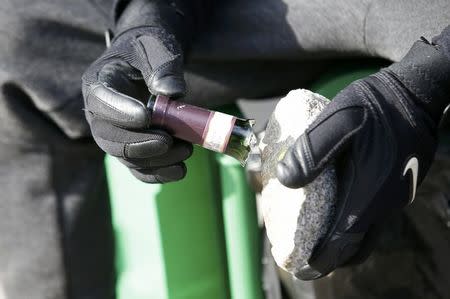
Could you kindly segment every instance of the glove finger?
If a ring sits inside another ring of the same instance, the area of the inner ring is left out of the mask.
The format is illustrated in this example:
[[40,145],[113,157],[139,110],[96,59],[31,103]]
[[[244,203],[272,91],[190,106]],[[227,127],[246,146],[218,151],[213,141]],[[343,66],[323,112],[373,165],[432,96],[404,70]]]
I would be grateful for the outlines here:
[[135,68],[125,61],[116,59],[108,62],[103,65],[100,70],[97,77],[97,81],[114,90],[133,98],[146,104],[147,99],[149,98],[150,94],[140,71]]
[[168,151],[168,152],[162,155],[144,159],[129,159],[118,158],[122,163],[128,167],[133,169],[152,168],[156,168],[179,163],[183,161],[188,159],[192,154],[193,148],[192,144],[180,140],[176,140],[173,145]]
[[148,128],[150,124],[150,116],[146,107],[143,103],[127,95],[121,93],[103,84],[99,83],[91,86],[90,91],[85,99],[85,107],[87,111],[97,118],[100,118],[116,126],[131,129],[139,129]]
[[90,119],[92,134],[97,144],[106,152],[113,156],[127,158],[148,158],[163,155],[170,149],[173,143],[172,137],[164,131],[151,129],[145,131],[133,131],[114,126],[105,120],[94,117]]
[[141,71],[150,92],[156,95],[160,94],[175,98],[183,96],[186,92],[186,84],[184,79],[183,64],[183,59],[179,51],[175,50],[178,46],[172,43],[169,47],[163,42],[164,38],[159,38],[156,33],[155,35],[142,35],[136,39],[135,50],[137,51],[136,60],[131,62],[135,67]]
[[355,136],[362,126],[364,117],[364,108],[352,106],[341,108],[332,102],[322,113],[318,120],[311,125],[296,141],[288,150],[283,158],[277,165],[277,176],[281,183],[286,186],[292,188],[297,188],[302,187],[314,180],[323,170],[330,160],[334,159],[338,155],[350,144]]
[[159,168],[137,169],[130,169],[130,172],[138,179],[144,182],[149,183],[165,183],[177,181],[183,179],[185,176],[187,171],[186,167],[184,163],[179,163],[170,166]]

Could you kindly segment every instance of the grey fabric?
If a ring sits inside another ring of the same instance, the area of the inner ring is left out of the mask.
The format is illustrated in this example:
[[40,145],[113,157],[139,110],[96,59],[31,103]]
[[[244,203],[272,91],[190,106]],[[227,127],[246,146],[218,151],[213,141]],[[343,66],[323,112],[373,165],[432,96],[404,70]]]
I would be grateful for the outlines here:
[[77,138],[89,135],[88,128],[81,110],[82,105],[80,85],[82,71],[104,50],[103,32],[106,27],[107,16],[88,0],[82,4],[72,1],[47,0],[43,1],[17,0],[12,1],[2,0],[0,4],[0,30],[1,46],[0,73],[2,82],[8,82],[17,86],[30,96],[34,106],[45,113],[53,121],[71,138]]
[[211,98],[219,103],[223,103],[237,96],[248,98],[269,97],[279,94],[286,94],[288,90],[296,88],[318,77],[330,62],[323,60],[344,57],[378,57],[393,61],[399,61],[421,35],[430,39],[450,24],[450,0],[415,1],[403,0],[355,0],[345,1],[323,0],[319,1],[293,0],[228,0],[216,5],[211,25],[202,35],[198,37],[191,54],[189,72],[187,79],[189,100],[202,104],[212,105]]
[[82,72],[104,49],[103,33],[107,20],[107,2],[46,0],[42,1],[18,0],[11,1],[1,0],[0,7],[0,238],[0,298],[13,299],[34,298],[39,299],[92,298],[113,299],[115,278],[113,259],[114,249],[110,210],[106,185],[102,153],[89,137],[88,127],[84,118],[80,85]]
[[348,55],[373,56],[385,58],[394,61],[400,60],[406,53],[414,42],[422,35],[428,38],[435,36],[450,23],[450,2],[446,0],[416,1],[402,0],[360,0],[338,1],[329,0],[317,1],[293,0],[228,0],[216,5],[210,29],[199,38],[193,56],[195,60],[257,60],[265,59],[269,60],[300,59]]

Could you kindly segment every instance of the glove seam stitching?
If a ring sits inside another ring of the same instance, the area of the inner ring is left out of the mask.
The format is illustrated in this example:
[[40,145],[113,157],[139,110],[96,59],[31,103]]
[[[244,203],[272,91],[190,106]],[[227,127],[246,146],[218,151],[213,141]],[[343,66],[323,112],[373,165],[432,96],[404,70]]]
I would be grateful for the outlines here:
[[129,144],[127,143],[126,143],[123,148],[123,152],[122,153],[124,158],[129,158],[129,147],[128,149]]
[[[354,136],[363,128],[366,123],[368,118],[366,112],[364,108],[366,106],[353,105],[355,106],[348,106],[344,108],[340,109],[335,112],[342,110],[350,108],[355,107],[363,109],[363,118],[361,122],[357,127],[346,134],[344,136],[324,157],[320,160],[316,167],[318,169],[322,168],[323,166],[327,164],[336,153],[336,152],[344,146],[347,142],[349,140]],[[363,96],[357,88],[356,92],[358,92],[362,101],[366,103],[366,101]],[[356,83],[354,84],[359,85],[357,81]]]
[[310,146],[309,139],[305,136],[307,135],[303,135],[302,140],[303,138],[302,146],[304,154],[305,152],[306,157],[306,161],[309,169],[315,169],[314,164],[315,164],[312,158],[312,154],[310,150]]
[[406,114],[409,122],[410,124],[413,128],[417,128],[417,124],[414,120],[413,114],[408,107],[408,103],[404,100],[406,100],[403,94],[399,91],[397,85],[393,84],[391,79],[385,74],[381,73],[379,74],[381,78],[385,79],[386,80],[381,80],[382,82],[385,81],[389,85],[401,104],[401,106]]
[[[338,112],[344,110],[351,108],[360,108],[364,110],[364,106],[360,104],[352,104],[347,106],[341,107],[328,113],[325,117],[320,117],[320,114],[319,116],[311,125],[307,130],[307,133],[309,133],[315,129]],[[361,97],[362,100],[365,100],[363,99],[365,98]]]
[[[388,139],[387,141],[388,145],[392,150],[386,159],[387,159],[386,165],[391,165],[390,170],[393,168],[392,164],[394,157],[397,153],[398,149],[395,143],[393,142],[394,134],[392,127],[389,121],[380,111],[382,111],[381,104],[376,101],[373,102],[366,99],[362,99],[367,103],[368,107],[371,111],[373,116],[380,127],[386,130],[386,135]],[[369,86],[365,85],[368,83],[361,82],[360,86],[363,89],[375,99],[375,96]],[[383,181],[388,177],[384,176],[386,177],[381,177],[373,183],[379,187],[383,184]]]
[[[136,38],[132,40],[133,44],[133,45],[136,50],[135,52],[139,57],[147,66],[150,70],[151,71],[147,74],[149,78],[151,77],[154,71],[152,66],[150,62],[147,54],[143,45],[138,39],[139,38]],[[139,70],[145,79],[145,74],[144,74],[142,69],[139,69]]]
[[125,29],[127,30],[122,31],[111,40],[111,44],[113,44],[118,38],[131,31],[142,29],[153,28],[163,30],[161,27],[153,25],[138,25],[140,26],[136,26],[129,28]]
[[[124,146],[133,145],[141,143],[150,141],[154,141],[154,139],[146,139],[133,142],[127,143],[129,142],[120,142],[115,140],[111,140],[107,138],[101,137],[96,134],[95,136],[102,139],[103,140],[114,143],[124,145]],[[166,142],[165,144],[167,144]]]

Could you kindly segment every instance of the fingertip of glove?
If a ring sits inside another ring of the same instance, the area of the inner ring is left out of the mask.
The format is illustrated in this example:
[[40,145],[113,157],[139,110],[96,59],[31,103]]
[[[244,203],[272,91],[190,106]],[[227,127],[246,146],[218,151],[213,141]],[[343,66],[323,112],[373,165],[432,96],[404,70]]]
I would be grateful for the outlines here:
[[150,87],[152,93],[159,94],[176,98],[184,96],[186,92],[186,84],[184,78],[177,76],[167,76],[153,80]]
[[279,181],[285,186],[291,188],[298,188],[302,187],[308,183],[305,180],[301,166],[296,163],[297,165],[293,167],[291,163],[287,163],[284,161],[280,161],[277,165],[276,174]]
[[134,177],[140,181],[144,183],[151,184],[157,184],[161,183],[157,178],[155,175],[146,173],[141,170],[134,169],[130,168],[129,170]]
[[192,156],[194,149],[193,144],[188,142],[184,142],[183,140],[183,145],[184,150],[183,160],[185,160]]
[[308,261],[307,265],[303,266],[300,270],[295,273],[296,277],[302,280],[314,280],[323,277],[327,275],[339,267],[346,266],[351,259],[358,251],[361,245],[361,242],[364,236],[364,233],[340,233],[334,232],[330,237],[325,239],[319,247],[314,249],[314,253]]
[[148,183],[162,183],[160,184],[178,181],[182,179],[186,176],[187,169],[184,163],[179,163],[174,165],[173,165],[156,169],[130,169],[130,172],[138,179],[143,182]]
[[156,174],[159,180],[163,183],[178,181],[182,179],[186,176],[187,172],[187,169],[185,164],[183,163],[179,163],[174,165],[158,169]]
[[326,275],[320,272],[313,268],[308,264],[301,268],[295,273],[295,277],[301,280],[306,281],[314,280],[322,277]]

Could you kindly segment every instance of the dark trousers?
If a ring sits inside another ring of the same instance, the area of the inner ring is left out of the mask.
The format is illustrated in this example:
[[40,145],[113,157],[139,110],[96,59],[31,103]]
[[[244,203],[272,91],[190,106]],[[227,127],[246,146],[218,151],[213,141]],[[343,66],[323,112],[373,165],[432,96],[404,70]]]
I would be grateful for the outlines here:
[[46,0],[42,1],[20,0],[9,1],[1,0],[0,7],[0,298],[17,299],[114,298],[115,277],[114,264],[114,246],[110,210],[103,163],[104,156],[91,139],[82,109],[83,105],[80,84],[82,71],[104,50],[103,31],[107,26],[109,1],[95,1]]

